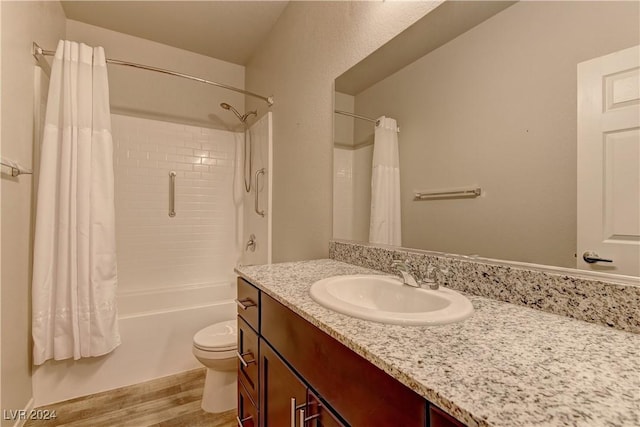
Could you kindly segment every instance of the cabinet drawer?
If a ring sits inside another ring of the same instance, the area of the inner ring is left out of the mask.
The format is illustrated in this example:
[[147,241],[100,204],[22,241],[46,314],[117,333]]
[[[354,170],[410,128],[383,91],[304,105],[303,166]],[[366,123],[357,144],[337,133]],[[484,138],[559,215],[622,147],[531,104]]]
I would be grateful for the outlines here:
[[388,426],[425,427],[427,413],[426,402],[423,398],[378,368],[267,295],[263,293],[261,303],[261,315],[262,335],[296,370],[337,412],[350,426]]
[[259,424],[258,419],[258,411],[252,400],[249,398],[248,393],[242,383],[238,383],[238,426],[247,427],[258,427]]
[[238,351],[239,355],[238,366],[238,379],[245,387],[253,402],[258,403],[258,387],[259,369],[258,365],[259,351],[259,341],[257,333],[240,317],[238,317]]
[[242,278],[238,277],[237,284],[237,297],[236,301],[238,308],[238,315],[246,321],[255,331],[259,332],[259,319],[260,297],[260,293],[258,289]]

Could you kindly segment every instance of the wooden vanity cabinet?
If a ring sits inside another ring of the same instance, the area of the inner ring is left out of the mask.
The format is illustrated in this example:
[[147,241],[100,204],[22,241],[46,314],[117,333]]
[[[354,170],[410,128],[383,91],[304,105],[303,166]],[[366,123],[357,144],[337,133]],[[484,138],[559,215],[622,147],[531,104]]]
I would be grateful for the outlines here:
[[424,427],[426,423],[426,400],[345,346],[264,293],[262,297],[261,316],[262,325],[261,336],[273,346],[278,352],[317,392],[349,424],[355,426],[383,426]]
[[[252,324],[246,321],[247,310],[239,304],[238,312],[239,344],[251,341],[246,339],[253,331],[258,342],[257,349],[258,392],[253,401],[247,379],[239,375],[239,416],[247,412],[245,406],[253,402],[259,421],[250,425],[264,427],[374,427],[465,427],[461,423],[428,403],[425,399],[384,372],[265,293],[259,291],[243,279],[238,278],[238,296],[248,298],[256,303],[258,314],[254,321],[258,329],[253,330]],[[242,352],[250,347],[238,347]],[[257,293],[253,293],[247,287],[252,287]],[[245,427],[251,424],[241,423]]]

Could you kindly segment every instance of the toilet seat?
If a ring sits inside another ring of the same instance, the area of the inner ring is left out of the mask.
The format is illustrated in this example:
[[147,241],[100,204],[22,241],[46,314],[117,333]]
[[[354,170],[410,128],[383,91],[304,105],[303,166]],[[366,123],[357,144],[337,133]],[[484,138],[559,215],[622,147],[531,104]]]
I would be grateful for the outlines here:
[[236,320],[229,320],[227,321],[219,322],[204,328],[196,333],[193,338],[193,345],[198,349],[211,352],[223,352],[236,349],[237,347],[237,324]]

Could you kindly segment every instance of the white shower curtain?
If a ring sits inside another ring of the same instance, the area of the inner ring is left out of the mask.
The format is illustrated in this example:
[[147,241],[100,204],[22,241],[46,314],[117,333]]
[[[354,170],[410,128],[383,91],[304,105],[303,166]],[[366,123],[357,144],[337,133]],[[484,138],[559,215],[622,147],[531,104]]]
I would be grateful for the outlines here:
[[396,120],[382,116],[378,120],[375,131],[373,155],[371,192],[371,209],[369,239],[371,243],[401,246],[401,218],[400,195],[400,177],[397,128]]
[[32,292],[33,313],[32,332],[34,343],[34,362],[37,366],[52,358],[57,360],[102,355],[111,351],[120,344],[115,296],[117,281],[116,261],[113,158],[106,63],[103,49],[67,41],[60,41],[53,62],[42,145],[37,203]]

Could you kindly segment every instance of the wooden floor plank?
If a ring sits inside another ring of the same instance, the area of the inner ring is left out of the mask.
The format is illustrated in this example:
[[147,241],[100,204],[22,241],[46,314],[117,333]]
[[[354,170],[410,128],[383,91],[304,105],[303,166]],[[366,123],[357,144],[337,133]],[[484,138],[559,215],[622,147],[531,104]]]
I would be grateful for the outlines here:
[[115,426],[132,427],[145,427],[149,426],[168,427],[190,426],[229,427],[235,426],[236,411],[232,410],[221,414],[209,414],[200,408],[206,369],[198,369],[187,372],[143,383],[117,389],[38,408],[56,412],[57,419],[44,421],[28,421],[24,427],[111,427]]

